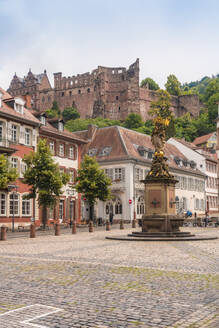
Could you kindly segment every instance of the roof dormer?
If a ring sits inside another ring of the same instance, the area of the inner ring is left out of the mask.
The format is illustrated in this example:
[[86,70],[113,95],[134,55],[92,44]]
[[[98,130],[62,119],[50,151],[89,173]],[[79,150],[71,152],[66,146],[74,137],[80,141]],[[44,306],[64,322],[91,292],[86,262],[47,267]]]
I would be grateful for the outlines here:
[[22,114],[23,114],[24,110],[24,108],[25,100],[21,98],[17,97],[15,97],[14,100],[14,110],[19,113]]
[[40,115],[40,122],[43,123],[41,124],[45,126],[46,124],[46,117],[45,113],[44,113]]

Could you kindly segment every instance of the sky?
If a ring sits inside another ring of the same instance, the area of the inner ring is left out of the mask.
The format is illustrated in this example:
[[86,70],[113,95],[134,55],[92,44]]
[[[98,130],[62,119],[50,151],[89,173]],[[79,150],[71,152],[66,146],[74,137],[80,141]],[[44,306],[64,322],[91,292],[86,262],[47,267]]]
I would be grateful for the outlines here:
[[163,88],[168,74],[175,74],[181,83],[198,80],[205,76],[219,73],[219,0],[213,0],[74,0],[0,0],[0,86],[7,89],[15,72],[18,76],[22,77],[27,74],[30,68],[35,75],[41,73],[46,69],[52,85],[53,85],[53,73],[62,72],[64,76],[71,76],[91,71],[98,66],[117,67],[129,67],[138,57],[140,61],[140,80],[147,77],[153,78]]

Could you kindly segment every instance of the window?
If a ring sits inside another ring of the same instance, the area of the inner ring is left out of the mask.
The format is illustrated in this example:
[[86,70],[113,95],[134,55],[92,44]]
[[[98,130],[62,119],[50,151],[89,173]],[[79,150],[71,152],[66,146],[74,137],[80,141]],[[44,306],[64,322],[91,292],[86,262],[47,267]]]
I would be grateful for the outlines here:
[[30,215],[30,200],[22,200],[22,215]]
[[113,179],[113,169],[105,169],[105,173],[112,181]]
[[135,177],[135,181],[137,182],[143,180],[143,169],[137,168],[136,167],[135,175],[136,173]]
[[19,198],[18,194],[14,193],[10,194],[10,201],[9,203],[10,215],[18,215],[19,207]]
[[12,168],[16,168],[17,170],[18,166],[18,159],[14,157],[12,157],[11,160],[11,164]]
[[30,131],[31,133],[30,129],[26,128],[25,129],[25,145],[30,145]]
[[55,149],[54,145],[54,141],[52,141],[49,143],[49,147],[52,154],[54,154],[54,149]]
[[144,198],[145,197],[142,196],[138,197],[137,206],[137,215],[142,214],[144,214]]
[[79,88],[78,93],[79,94],[81,94],[81,90]]
[[[69,96],[73,95],[72,94],[72,91],[69,91]],[[72,81],[71,80],[71,82],[72,82]]]
[[119,100],[119,98],[120,97],[116,96],[116,100]]
[[195,199],[195,209],[198,210],[199,208],[199,199]]
[[117,180],[123,180],[124,182],[124,177],[125,179],[124,174],[124,169],[120,168],[115,168],[115,172],[114,179]]
[[23,112],[23,106],[20,104],[16,103],[15,106],[15,110],[20,113],[22,114]]
[[69,158],[74,159],[74,148],[75,147],[71,146],[69,148]]
[[88,88],[87,91],[87,93],[90,93],[90,88]]
[[65,94],[63,91],[61,94],[62,98]]
[[3,122],[0,122],[0,141],[2,141],[3,137]]
[[187,209],[187,198],[183,197],[182,200],[182,206],[184,211],[188,210]]
[[115,214],[122,214],[122,204],[120,200],[117,200],[115,204]]
[[18,127],[16,125],[12,125],[12,127],[11,134],[12,132],[11,136],[12,142],[16,142],[17,140],[17,133]]
[[0,193],[0,215],[6,215],[6,195],[4,193]]
[[64,154],[64,144],[60,144],[59,147],[59,156],[62,156],[63,158]]
[[72,183],[74,183],[75,182],[76,172],[75,170],[72,170],[68,173],[70,174],[70,178],[69,182]]

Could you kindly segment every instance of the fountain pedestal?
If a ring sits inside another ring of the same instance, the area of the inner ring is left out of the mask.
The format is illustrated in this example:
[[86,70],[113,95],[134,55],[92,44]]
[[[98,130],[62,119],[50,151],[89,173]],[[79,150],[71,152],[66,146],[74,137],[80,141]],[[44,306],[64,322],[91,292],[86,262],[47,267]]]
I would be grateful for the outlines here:
[[142,232],[149,233],[156,233],[163,232],[172,233],[179,232],[179,227],[183,225],[184,219],[179,217],[176,215],[175,198],[175,185],[177,181],[174,179],[154,179],[150,179],[146,178],[143,182],[145,183],[145,207],[148,213],[142,216]]

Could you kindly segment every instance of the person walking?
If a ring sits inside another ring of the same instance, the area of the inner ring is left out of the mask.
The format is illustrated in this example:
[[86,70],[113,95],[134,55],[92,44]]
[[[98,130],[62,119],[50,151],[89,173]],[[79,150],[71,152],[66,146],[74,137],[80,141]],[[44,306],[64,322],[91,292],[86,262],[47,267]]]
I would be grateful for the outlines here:
[[110,212],[109,218],[111,226],[113,223],[113,216],[114,216],[113,212]]

